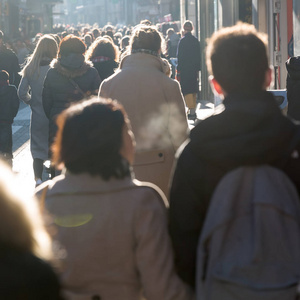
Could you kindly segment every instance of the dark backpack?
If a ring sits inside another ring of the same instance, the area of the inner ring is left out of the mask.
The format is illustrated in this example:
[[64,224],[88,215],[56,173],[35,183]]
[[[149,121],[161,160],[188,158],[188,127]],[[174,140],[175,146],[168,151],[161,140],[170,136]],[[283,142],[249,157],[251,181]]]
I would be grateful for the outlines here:
[[300,205],[299,198],[296,188],[287,176],[281,170],[265,165],[254,167],[241,167],[230,172],[223,177],[214,192],[198,245],[197,260],[197,279],[196,284],[197,300],[263,300],[286,300],[297,299],[297,285],[300,280]]

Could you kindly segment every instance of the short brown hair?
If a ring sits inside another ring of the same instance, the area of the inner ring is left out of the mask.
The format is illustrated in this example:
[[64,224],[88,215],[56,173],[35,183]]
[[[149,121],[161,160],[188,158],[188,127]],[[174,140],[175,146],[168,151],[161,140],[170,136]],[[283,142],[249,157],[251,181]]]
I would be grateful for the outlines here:
[[61,40],[58,53],[60,56],[69,55],[67,54],[73,53],[84,54],[86,50],[86,46],[82,40],[78,37],[72,34],[69,34]]
[[130,44],[131,50],[145,49],[148,50],[157,52],[161,49],[162,39],[161,35],[160,34],[155,27],[151,26],[140,25],[138,26],[137,26],[132,35],[130,40]]
[[254,26],[246,23],[238,22],[235,26],[223,28],[213,34],[208,41],[208,45],[206,51],[206,62],[209,73],[213,75],[216,80],[227,93],[246,91],[247,92],[254,92],[262,90],[265,78],[265,74],[269,67],[267,43],[267,38],[265,34],[257,32]]

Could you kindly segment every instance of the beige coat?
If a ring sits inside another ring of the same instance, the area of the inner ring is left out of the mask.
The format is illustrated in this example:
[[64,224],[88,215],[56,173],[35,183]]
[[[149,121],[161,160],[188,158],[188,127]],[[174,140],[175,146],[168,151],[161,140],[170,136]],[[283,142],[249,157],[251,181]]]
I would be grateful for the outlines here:
[[137,146],[134,167],[135,177],[140,180],[152,182],[160,187],[167,196],[168,194],[168,186],[175,153],[178,148],[187,137],[188,131],[188,125],[183,97],[178,82],[168,77],[164,72],[165,66],[163,61],[159,58],[150,54],[140,53],[135,53],[124,57],[120,65],[120,70],[110,77],[103,81],[100,87],[99,95],[102,97],[115,99],[122,103],[128,115],[132,125],[133,132],[136,138]]
[[144,297],[148,300],[178,300],[191,299],[191,295],[187,287],[182,283],[174,272],[172,251],[167,229],[166,200],[160,191],[154,185],[140,182],[129,177],[121,180],[113,179],[106,181],[97,176],[93,177],[87,174],[75,175],[68,173],[55,178],[48,188],[45,205],[53,218],[54,222],[57,226],[57,233],[55,237],[64,249],[60,252],[63,256],[61,279],[67,299],[76,300],[89,300],[98,295],[100,300],[140,300]]

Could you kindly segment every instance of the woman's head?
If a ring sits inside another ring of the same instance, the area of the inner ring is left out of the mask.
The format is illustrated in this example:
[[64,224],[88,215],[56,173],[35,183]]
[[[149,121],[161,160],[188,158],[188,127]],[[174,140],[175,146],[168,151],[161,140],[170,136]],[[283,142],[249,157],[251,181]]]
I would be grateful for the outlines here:
[[1,249],[14,250],[25,252],[29,252],[42,258],[51,258],[51,240],[44,227],[39,209],[36,200],[27,196],[27,193],[22,192],[20,188],[16,189],[18,183],[9,169],[1,160],[0,162],[0,239]]
[[58,50],[58,45],[54,37],[50,35],[43,35],[39,40],[32,55],[31,55],[21,73],[22,76],[26,75],[30,76],[37,72],[38,72],[39,67],[42,60],[48,60],[49,62],[53,59],[56,58]]
[[87,52],[86,57],[87,60],[92,60],[93,58],[101,56],[110,58],[112,60],[118,61],[119,57],[119,51],[118,49],[110,39],[99,37],[92,44]]
[[59,115],[57,120],[58,130],[55,142],[53,146],[54,162],[58,167],[62,162],[69,172],[76,173],[82,173],[86,172],[92,175],[100,175],[103,179],[107,180],[112,177],[121,178],[128,176],[130,172],[128,163],[132,164],[134,152],[134,142],[130,128],[130,124],[123,108],[117,101],[108,100],[90,99],[74,105],[64,111]]
[[69,34],[61,40],[59,47],[58,55],[61,57],[62,56],[66,56],[70,54],[84,54],[86,50],[86,46],[82,40],[78,37],[72,34]]
[[131,51],[136,50],[141,50],[143,49],[155,52],[160,52],[162,44],[162,39],[161,35],[154,26],[148,26],[140,25],[138,26],[137,26],[132,35],[130,41],[130,47]]

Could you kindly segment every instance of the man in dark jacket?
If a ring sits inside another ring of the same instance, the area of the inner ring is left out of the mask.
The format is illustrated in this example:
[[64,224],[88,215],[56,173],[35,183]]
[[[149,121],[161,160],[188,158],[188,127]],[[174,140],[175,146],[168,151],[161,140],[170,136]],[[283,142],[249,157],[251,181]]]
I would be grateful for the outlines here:
[[272,75],[268,61],[266,37],[255,30],[253,25],[239,23],[232,27],[222,29],[218,32],[214,33],[208,44],[207,53],[207,62],[208,70],[212,74],[211,81],[216,93],[224,96],[224,111],[201,122],[191,131],[189,140],[181,147],[172,183],[170,195],[170,231],[174,249],[176,266],[180,277],[192,287],[195,287],[196,259],[196,252],[198,241],[213,192],[219,181],[227,172],[241,166],[267,164],[281,169],[285,172],[300,191],[300,163],[299,154],[300,146],[290,149],[292,142],[299,137],[300,129],[281,113],[272,94],[266,91],[272,79]]
[[8,163],[8,164],[12,166],[12,126],[13,120],[17,114],[19,107],[19,99],[17,95],[17,90],[15,86],[9,84],[9,75],[7,71],[1,69],[0,74],[0,153]]
[[198,75],[199,75],[201,61],[200,50],[200,45],[198,39],[192,35],[193,25],[191,21],[186,21],[183,26],[183,36],[180,40],[178,45],[177,56],[178,61],[177,70],[177,78],[180,82],[182,92],[184,96],[186,104],[189,109],[189,119],[196,119],[196,100],[199,89]]
[[6,70],[9,74],[9,83],[14,85],[18,88],[21,76],[17,73],[20,72],[20,68],[16,54],[11,50],[7,48],[6,47],[4,41],[4,35],[2,31],[0,29],[0,70]]

